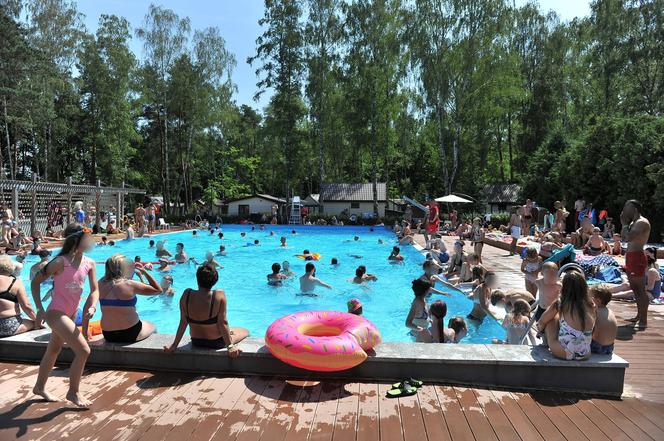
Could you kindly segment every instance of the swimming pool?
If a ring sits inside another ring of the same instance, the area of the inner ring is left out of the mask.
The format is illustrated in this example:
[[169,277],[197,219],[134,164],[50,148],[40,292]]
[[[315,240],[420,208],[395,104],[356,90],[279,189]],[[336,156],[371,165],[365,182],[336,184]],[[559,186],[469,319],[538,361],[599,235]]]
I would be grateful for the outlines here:
[[[155,250],[148,247],[149,239],[166,241],[166,248],[175,255],[175,243],[182,242],[188,255],[202,261],[208,249],[217,252],[221,244],[225,245],[227,255],[215,257],[223,267],[216,287],[224,289],[228,300],[228,314],[230,325],[246,327],[255,337],[263,337],[266,329],[274,320],[289,313],[315,309],[346,310],[346,301],[356,296],[364,305],[364,316],[373,322],[381,332],[384,341],[395,342],[412,341],[404,324],[413,296],[410,283],[421,274],[422,254],[412,246],[402,246],[401,251],[405,258],[404,264],[390,264],[387,258],[393,246],[397,244],[394,234],[380,226],[371,231],[369,227],[296,227],[297,234],[293,235],[291,226],[266,226],[266,231],[251,231],[251,225],[225,225],[222,230],[225,236],[222,240],[206,231],[198,231],[196,238],[188,231],[159,235],[127,241],[118,241],[116,246],[99,246],[87,254],[94,260],[102,263],[112,254],[121,252],[131,259],[140,255],[143,261],[156,261]],[[173,266],[175,296],[139,296],[137,307],[141,318],[155,323],[160,333],[175,333],[179,319],[178,299],[186,287],[196,288],[194,263]],[[332,285],[332,289],[317,288],[318,297],[300,296],[298,277],[304,273],[305,261],[294,256],[305,249],[321,254],[321,260],[315,262],[318,278]],[[504,338],[505,333],[500,324],[488,317],[480,326],[469,322],[469,332],[463,343],[490,343],[493,338]],[[466,316],[472,308],[472,302],[459,292],[452,291],[450,297],[433,295],[430,301],[441,299],[449,305],[446,320],[455,315]],[[281,287],[267,286],[266,279],[272,263],[288,260],[297,276],[290,279]],[[349,283],[358,265],[365,265],[368,272],[377,275],[378,281],[363,285]],[[30,255],[25,262],[22,277],[29,291],[29,267],[39,259]],[[288,248],[279,248],[279,237],[287,236]],[[100,263],[97,267],[97,277],[103,276],[104,268]],[[261,246],[246,246],[257,238]],[[330,264],[332,256],[339,260],[337,267]],[[163,274],[153,271],[154,276],[160,281]],[[353,241],[354,235],[360,236],[360,241]],[[241,232],[245,232],[247,237],[240,237]]]

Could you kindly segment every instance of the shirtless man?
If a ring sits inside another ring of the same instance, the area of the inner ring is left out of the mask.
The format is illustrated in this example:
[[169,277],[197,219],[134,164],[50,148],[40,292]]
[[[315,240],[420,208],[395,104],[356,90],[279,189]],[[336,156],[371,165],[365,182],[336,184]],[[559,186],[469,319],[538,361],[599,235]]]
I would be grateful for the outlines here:
[[148,233],[151,234],[153,233],[155,227],[156,217],[156,212],[154,204],[150,204],[147,210],[147,223]]
[[137,229],[139,232],[142,231],[145,224],[145,216],[146,214],[145,209],[142,204],[138,204],[134,214],[135,216],[135,221],[137,225]]
[[300,290],[303,295],[311,295],[316,296],[315,291],[316,286],[321,286],[329,289],[333,288],[330,285],[322,281],[315,276],[316,269],[314,263],[308,262],[305,267],[305,274],[300,277]]
[[646,255],[644,251],[644,247],[649,238],[651,226],[648,220],[641,215],[642,208],[640,202],[636,200],[628,200],[625,204],[621,216],[621,224],[623,225],[622,236],[627,243],[627,249],[625,261],[625,268],[630,286],[636,298],[637,308],[637,316],[626,321],[635,323],[639,330],[647,329],[647,316],[649,304],[649,300],[646,290],[646,280],[645,276],[648,263]]

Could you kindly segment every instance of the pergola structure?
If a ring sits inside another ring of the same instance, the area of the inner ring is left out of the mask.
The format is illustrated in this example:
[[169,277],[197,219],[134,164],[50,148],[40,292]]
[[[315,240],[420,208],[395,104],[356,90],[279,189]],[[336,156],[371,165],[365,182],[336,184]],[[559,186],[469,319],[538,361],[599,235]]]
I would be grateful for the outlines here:
[[[146,190],[123,187],[103,187],[98,180],[97,185],[89,185],[73,184],[71,178],[65,183],[37,182],[36,177],[31,181],[7,180],[0,180],[0,202],[7,203],[12,210],[19,227],[32,233],[36,230],[44,232],[49,225],[56,231],[64,227],[72,220],[73,206],[77,201],[83,202],[84,209],[93,210],[97,213],[104,212],[114,212],[120,220],[123,211],[125,196],[129,194],[144,195]],[[96,216],[95,223],[99,226],[100,216]]]

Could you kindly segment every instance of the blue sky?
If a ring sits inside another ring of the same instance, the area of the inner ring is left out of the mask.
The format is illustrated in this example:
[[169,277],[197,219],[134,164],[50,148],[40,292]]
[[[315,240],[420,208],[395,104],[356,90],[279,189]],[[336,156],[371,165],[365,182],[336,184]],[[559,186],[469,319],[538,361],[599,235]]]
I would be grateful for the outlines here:
[[[85,16],[85,24],[89,31],[95,32],[100,14],[113,14],[126,17],[134,29],[142,24],[150,3],[155,3],[173,10],[182,17],[188,16],[191,20],[192,29],[201,29],[212,26],[219,27],[222,35],[226,39],[227,48],[236,55],[237,65],[233,75],[233,80],[238,89],[235,99],[239,104],[246,104],[261,108],[265,106],[269,98],[269,93],[264,94],[258,103],[253,101],[257,79],[254,73],[255,69],[246,63],[247,57],[254,54],[256,38],[263,32],[257,22],[263,16],[263,0],[77,0],[78,8]],[[544,11],[554,9],[563,20],[570,20],[575,17],[589,15],[589,0],[539,0],[540,8]],[[141,58],[143,51],[141,42],[135,36],[130,45],[135,54]],[[517,6],[525,4],[527,0],[515,0]]]

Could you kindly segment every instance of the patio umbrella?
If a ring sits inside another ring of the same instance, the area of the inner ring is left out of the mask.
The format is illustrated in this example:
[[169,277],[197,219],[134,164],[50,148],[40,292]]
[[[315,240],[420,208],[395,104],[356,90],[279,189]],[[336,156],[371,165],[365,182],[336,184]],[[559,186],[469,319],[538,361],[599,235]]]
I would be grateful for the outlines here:
[[472,201],[463,198],[455,195],[454,194],[450,194],[445,196],[435,199],[436,202],[453,203],[472,203]]

